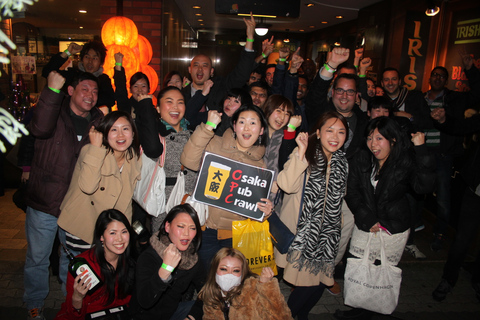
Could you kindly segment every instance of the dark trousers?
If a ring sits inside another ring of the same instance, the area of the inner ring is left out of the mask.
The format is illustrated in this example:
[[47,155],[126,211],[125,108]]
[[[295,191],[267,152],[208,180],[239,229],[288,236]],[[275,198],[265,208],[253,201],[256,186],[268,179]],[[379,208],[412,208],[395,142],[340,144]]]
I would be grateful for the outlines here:
[[202,232],[202,242],[200,248],[198,252],[199,258],[203,263],[205,267],[205,270],[209,270],[211,262],[214,256],[221,248],[226,247],[232,247],[232,238],[219,240],[217,237],[217,230],[208,228]]
[[323,293],[325,288],[325,284],[321,284],[317,286],[305,287],[297,286],[292,292],[289,298],[287,303],[292,313],[292,317],[295,318],[297,315],[299,320],[308,319],[308,315],[309,313],[320,299]]
[[[466,256],[469,248],[480,226],[480,197],[476,195],[473,191],[467,188],[464,195],[460,212],[457,231],[456,234],[455,239],[449,252],[447,261],[444,268],[443,278],[448,281],[450,285],[454,286],[457,282],[460,270]],[[480,251],[477,255],[476,264],[474,268],[474,273],[472,279],[472,283],[480,283]]]

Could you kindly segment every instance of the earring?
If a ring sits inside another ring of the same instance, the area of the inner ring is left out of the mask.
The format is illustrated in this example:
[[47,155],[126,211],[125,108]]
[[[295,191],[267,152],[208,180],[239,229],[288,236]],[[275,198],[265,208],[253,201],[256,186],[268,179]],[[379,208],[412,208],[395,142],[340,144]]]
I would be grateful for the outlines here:
[[317,136],[317,140],[320,140],[320,136]]
[[236,134],[237,133],[233,132],[233,138],[236,139]]
[[262,142],[262,135],[261,137],[260,135],[258,141],[260,145]]

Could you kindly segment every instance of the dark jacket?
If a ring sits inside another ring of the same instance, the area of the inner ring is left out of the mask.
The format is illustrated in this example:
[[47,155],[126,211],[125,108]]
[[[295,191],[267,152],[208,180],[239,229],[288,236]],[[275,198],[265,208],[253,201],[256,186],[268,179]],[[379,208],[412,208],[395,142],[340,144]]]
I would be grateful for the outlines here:
[[349,161],[349,174],[345,199],[355,218],[355,223],[360,230],[368,232],[372,226],[378,222],[393,234],[403,232],[411,227],[411,215],[409,202],[406,196],[411,187],[416,192],[421,194],[433,192],[435,184],[435,164],[434,157],[428,151],[426,145],[415,147],[415,160],[411,166],[403,167],[399,165],[391,166],[381,174],[375,191],[371,183],[372,165],[372,154],[366,147],[359,151],[354,158]]
[[[154,248],[149,247],[142,253],[137,262],[136,269],[136,286],[130,304],[130,313],[137,319],[168,320],[175,312],[182,298],[182,294],[186,291],[192,282],[198,293],[205,283],[206,275],[202,262],[199,260],[190,270],[184,270],[176,268],[171,275],[170,281],[165,282],[159,277],[158,272],[164,260],[157,253]],[[201,304],[196,304],[189,313],[197,319],[201,319],[202,312],[201,308]]]
[[[47,78],[51,71],[56,71],[60,73],[66,80],[62,90],[64,92],[67,94],[67,90],[68,86],[73,82],[74,77],[82,71],[77,68],[70,68],[67,70],[60,70],[60,68],[69,58],[63,58],[59,52],[58,54],[54,55],[43,69],[42,74],[43,78]],[[102,68],[93,75],[97,76],[98,82],[98,94],[97,107],[104,106],[111,108],[115,103],[114,91],[109,76],[103,73],[103,69]]]
[[[253,70],[255,56],[255,52],[247,52],[246,50],[242,50],[239,61],[235,68],[225,77],[214,77],[212,80],[214,84],[211,89],[207,99],[206,104],[209,110],[217,110],[222,113],[222,107],[220,102],[224,97],[228,90],[234,88],[241,88],[249,78],[250,75]],[[181,90],[184,95],[186,106],[191,98],[191,84]]]
[[56,93],[46,87],[42,92],[38,103],[34,110],[34,115],[29,125],[29,132],[36,137],[34,155],[27,192],[27,205],[35,209],[58,217],[60,213],[60,206],[68,189],[78,156],[82,147],[89,142],[88,131],[92,125],[98,126],[103,116],[100,110],[95,107],[90,111],[92,118],[87,130],[83,135],[82,141],[78,141],[77,136],[70,114],[70,98],[61,93]]
[[[306,105],[305,109],[309,125],[311,130],[315,125],[322,113],[329,111],[337,111],[332,101],[327,99],[328,92],[332,79],[328,80],[323,80],[318,73],[312,84],[306,97]],[[356,152],[365,145],[364,132],[368,122],[368,116],[355,104],[352,110],[356,117],[357,121],[353,135],[353,137],[348,147],[345,151],[347,159],[351,159]]]

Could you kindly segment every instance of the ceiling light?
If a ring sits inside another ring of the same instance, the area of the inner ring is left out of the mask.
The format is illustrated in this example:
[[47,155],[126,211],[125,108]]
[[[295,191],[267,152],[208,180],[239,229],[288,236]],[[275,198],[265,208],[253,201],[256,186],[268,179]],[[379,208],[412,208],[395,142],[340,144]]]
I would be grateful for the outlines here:
[[203,22],[205,20],[201,19],[196,20],[199,22]]
[[309,26],[309,28],[313,28],[312,29],[316,27],[314,25],[310,25],[312,26]]
[[[257,14],[253,14],[253,17],[266,18],[275,18],[278,16],[270,15],[265,15]],[[237,14],[238,16],[249,17],[252,15],[250,14]]]
[[320,22],[323,24],[327,24],[329,22],[325,21]]
[[86,15],[87,11],[85,10],[79,10],[79,13],[85,13]]
[[85,27],[81,26],[78,28],[82,29]]
[[307,3],[306,6],[308,7],[312,7],[316,5],[313,3]]
[[300,29],[299,32],[304,32],[305,30],[304,29]]
[[334,45],[335,46],[339,47],[341,44],[339,42],[335,42]]
[[194,15],[198,16],[202,16],[202,14],[200,13],[198,13]]
[[260,36],[263,36],[267,34],[271,25],[264,23],[264,18],[260,18],[260,23],[256,24],[255,33]]
[[425,12],[426,15],[429,16],[434,16],[439,13],[440,9],[438,6],[437,7],[433,1],[428,1],[427,4],[427,10]]
[[337,15],[336,17],[337,19],[341,19],[344,17],[340,15]]
[[288,39],[284,39],[284,43],[289,43],[291,41]]
[[201,7],[199,6],[194,6],[191,8],[196,9],[201,9]]

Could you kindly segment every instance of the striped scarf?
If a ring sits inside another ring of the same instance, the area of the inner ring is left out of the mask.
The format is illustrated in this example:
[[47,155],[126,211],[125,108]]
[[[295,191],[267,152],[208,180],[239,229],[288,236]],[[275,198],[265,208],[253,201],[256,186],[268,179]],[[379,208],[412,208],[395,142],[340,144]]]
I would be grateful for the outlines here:
[[287,261],[300,271],[304,268],[316,276],[320,271],[332,279],[335,266],[334,262],[338,249],[341,230],[341,207],[343,198],[345,194],[348,171],[348,164],[343,151],[339,150],[332,154],[330,165],[330,173],[327,187],[327,182],[324,169],[327,165],[321,155],[317,152],[317,157],[318,166],[313,166],[307,183],[305,187],[304,204],[301,217],[298,224],[297,233],[287,255]]

